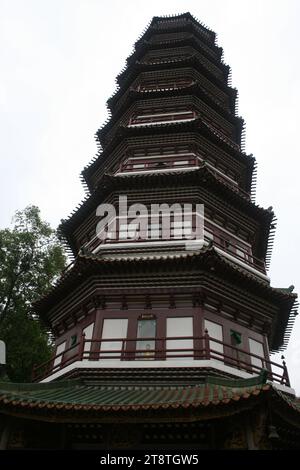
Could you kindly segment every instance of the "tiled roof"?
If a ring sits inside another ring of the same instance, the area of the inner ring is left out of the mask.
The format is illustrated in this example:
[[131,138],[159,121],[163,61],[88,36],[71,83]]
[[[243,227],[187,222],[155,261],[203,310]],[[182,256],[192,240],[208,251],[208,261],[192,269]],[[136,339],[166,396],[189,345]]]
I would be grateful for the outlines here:
[[0,411],[12,409],[42,410],[86,412],[86,411],[105,412],[148,410],[189,409],[204,408],[211,406],[223,406],[240,402],[268,393],[275,393],[277,399],[300,413],[299,402],[273,389],[272,385],[265,383],[265,377],[261,375],[250,379],[240,379],[236,380],[211,377],[206,377],[203,383],[179,386],[174,385],[158,384],[147,385],[127,383],[120,384],[106,383],[90,384],[77,381],[55,382],[43,384],[22,384],[4,383],[0,384]]
[[85,384],[77,381],[57,382],[42,384],[18,384],[4,383],[0,384],[0,410],[8,407],[34,409],[72,410],[117,411],[160,409],[196,408],[214,405],[225,405],[231,402],[238,402],[263,393],[271,389],[271,385],[258,381],[259,376],[252,379],[234,380],[218,379],[209,377],[202,384],[187,386],[164,385],[155,384],[151,385],[123,384],[101,384],[95,385]]

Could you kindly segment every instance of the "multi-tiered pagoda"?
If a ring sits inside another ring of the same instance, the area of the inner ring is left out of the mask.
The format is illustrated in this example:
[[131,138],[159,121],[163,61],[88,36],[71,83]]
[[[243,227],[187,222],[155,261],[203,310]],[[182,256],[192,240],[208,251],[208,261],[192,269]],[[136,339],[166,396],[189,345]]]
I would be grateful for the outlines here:
[[[216,35],[188,13],[171,17],[155,17],[139,40],[124,69],[117,78],[118,90],[108,101],[109,119],[96,135],[100,153],[81,173],[87,192],[86,200],[60,225],[60,232],[74,259],[55,287],[37,303],[36,310],[55,335],[56,352],[52,360],[35,368],[32,385],[0,385],[0,411],[8,422],[14,416],[13,427],[3,426],[2,445],[8,448],[175,448],[233,448],[250,449],[295,448],[300,445],[300,405],[291,386],[285,362],[278,364],[272,362],[269,354],[286,348],[295,313],[296,297],[291,288],[271,288],[267,270],[275,223],[273,208],[263,209],[254,203],[255,159],[243,151],[244,122],[237,114],[237,91],[230,86],[230,68],[222,60],[222,48],[216,45]],[[162,213],[147,219],[146,230],[137,221],[137,216],[146,217],[144,213],[121,214],[120,203],[126,199],[127,207],[142,203],[146,211],[156,205],[180,204],[190,208],[189,218],[184,219],[171,212],[169,237],[164,236]],[[197,217],[204,223],[201,237],[191,239]],[[106,228],[102,224],[110,205],[117,210]],[[198,214],[197,206],[204,207],[204,213]]]

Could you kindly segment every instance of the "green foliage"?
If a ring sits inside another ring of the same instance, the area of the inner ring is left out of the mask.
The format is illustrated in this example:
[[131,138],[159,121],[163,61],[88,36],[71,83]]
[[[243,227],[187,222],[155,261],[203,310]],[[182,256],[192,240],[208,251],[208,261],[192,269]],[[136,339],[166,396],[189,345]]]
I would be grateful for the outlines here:
[[35,206],[29,206],[23,211],[16,212],[13,229],[0,230],[0,338],[6,342],[8,371],[9,379],[16,381],[29,381],[33,364],[42,362],[48,359],[51,353],[51,342],[45,328],[34,315],[31,304],[48,291],[66,264],[66,259],[55,232],[47,223],[41,220],[39,209]]

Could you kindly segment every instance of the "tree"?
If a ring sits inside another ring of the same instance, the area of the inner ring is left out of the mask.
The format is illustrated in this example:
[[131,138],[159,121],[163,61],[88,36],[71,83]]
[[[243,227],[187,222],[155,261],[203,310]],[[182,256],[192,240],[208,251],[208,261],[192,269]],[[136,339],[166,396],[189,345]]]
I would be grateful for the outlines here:
[[6,342],[7,352],[7,372],[10,379],[16,381],[29,381],[33,364],[45,361],[50,357],[52,349],[49,335],[44,324],[34,314],[32,306],[34,302],[49,290],[66,264],[66,258],[55,231],[51,228],[49,224],[41,219],[39,207],[29,206],[22,211],[17,211],[14,218],[14,225],[12,229],[0,230],[0,338]]

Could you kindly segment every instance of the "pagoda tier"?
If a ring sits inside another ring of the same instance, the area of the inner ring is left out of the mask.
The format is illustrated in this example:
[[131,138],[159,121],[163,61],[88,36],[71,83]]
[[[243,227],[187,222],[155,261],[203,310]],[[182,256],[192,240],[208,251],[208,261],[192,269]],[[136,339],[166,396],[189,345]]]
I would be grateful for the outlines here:
[[[119,196],[127,194],[128,204],[134,203],[137,199],[147,206],[155,202],[159,203],[176,201],[176,197],[180,196],[181,200],[187,203],[191,201],[205,204],[205,224],[207,228],[218,233],[234,245],[240,245],[247,251],[247,247],[251,246],[252,256],[257,258],[257,263],[252,257],[253,265],[265,272],[264,262],[268,248],[270,228],[274,215],[272,211],[263,209],[251,202],[247,196],[205,163],[200,163],[193,171],[159,172],[150,173],[144,172],[137,173],[128,171],[124,177],[121,172],[118,177],[111,175],[105,175],[98,187],[75,212],[72,216],[60,226],[61,233],[71,248],[74,255],[96,238],[94,227],[97,223],[96,209],[100,201],[117,205]],[[151,249],[151,239],[147,245]],[[245,262],[247,256],[242,258]],[[118,249],[117,243],[114,249]],[[164,244],[162,240],[162,249]]]
[[229,118],[233,123],[225,119],[213,110],[197,97],[197,93],[192,95],[190,90],[188,95],[162,97],[155,99],[148,95],[145,99],[136,101],[133,105],[128,107],[126,113],[119,119],[112,118],[109,123],[102,130],[97,133],[100,143],[104,146],[111,141],[120,126],[125,126],[136,127],[149,124],[153,126],[166,123],[181,123],[187,120],[193,120],[200,118],[211,127],[219,134],[225,138],[234,142],[240,144],[241,138],[242,122],[236,118]]
[[175,64],[180,67],[182,63],[187,64],[190,60],[194,60],[204,77],[209,80],[216,88],[220,88],[227,91],[229,68],[219,61],[217,66],[213,64],[212,60],[205,58],[200,50],[190,46],[184,47],[178,47],[174,43],[175,48],[162,46],[160,52],[157,48],[153,49],[149,46],[140,49],[128,60],[128,65],[117,78],[117,82],[119,86],[124,87],[130,83],[135,73],[144,67],[147,70],[151,72],[153,65],[156,69],[159,64],[160,68],[168,68],[168,64]]
[[128,150],[137,150],[144,155],[150,154],[158,156],[165,154],[170,154],[195,152],[201,159],[211,165],[220,173],[228,177],[250,196],[252,188],[252,176],[255,171],[255,162],[252,157],[240,152],[239,147],[223,135],[219,133],[200,117],[196,117],[187,121],[155,124],[146,123],[141,126],[119,126],[112,140],[105,146],[105,150],[83,172],[83,178],[91,192],[99,181],[99,177],[108,171],[114,172],[119,168],[115,168],[117,154],[120,163],[126,160]]
[[[148,41],[145,39],[140,40],[136,45],[134,52],[126,61],[128,67],[136,61],[143,61],[146,54],[146,61],[153,57],[162,57],[166,62],[172,60],[174,55],[176,59],[179,51],[180,56],[189,57],[190,54],[201,53],[201,58],[199,55],[199,60],[203,61],[207,68],[218,77],[224,77],[227,81],[230,69],[229,66],[223,63],[219,55],[215,53],[211,46],[209,47],[199,40],[195,35],[191,33],[180,36],[177,32],[173,36],[167,35],[161,35],[152,37],[152,39]],[[159,56],[155,55],[155,51],[159,51]],[[188,51],[183,51],[184,46]],[[173,51],[174,47],[178,52]],[[123,75],[119,74],[118,79]]]
[[199,84],[202,92],[218,105],[220,112],[224,109],[235,115],[236,106],[237,90],[230,87],[222,82],[215,83],[215,80],[211,81],[205,74],[203,68],[195,56],[183,59],[179,61],[173,61],[162,65],[160,64],[135,64],[131,72],[130,80],[121,86],[111,98],[107,102],[110,112],[116,112],[126,98],[128,92],[135,90],[135,91],[154,92],[158,90],[180,89],[192,82]]
[[[270,362],[269,351],[279,351],[286,346],[296,307],[296,295],[290,290],[272,288],[266,271],[276,222],[272,208],[262,209],[251,200],[256,160],[243,151],[243,120],[236,115],[236,91],[230,87],[230,69],[222,60],[222,50],[215,43],[215,35],[188,14],[169,19],[154,19],[137,43],[124,68],[117,78],[118,90],[108,101],[110,118],[95,135],[101,151],[81,173],[88,190],[87,197],[68,219],[63,221],[59,230],[74,259],[52,291],[37,303],[36,310],[55,334],[56,342],[55,356],[47,363],[35,369],[35,380],[51,381],[64,377],[73,378],[110,370],[134,369],[143,375],[146,369],[170,369],[174,375],[181,366],[215,376],[249,378],[266,368],[268,379],[292,394],[286,366]],[[178,221],[170,214],[171,227],[170,238],[163,238],[162,220],[152,221],[144,234],[138,228],[134,236],[129,236],[131,217],[125,223],[123,216],[116,212],[113,219],[114,227],[103,239],[96,230],[99,221],[98,208],[101,203],[119,210],[120,201],[125,195],[127,206],[142,204],[147,213],[155,205],[159,217],[160,205],[190,205],[190,221]],[[202,237],[192,240],[189,236],[195,227],[200,205],[204,205]]]

